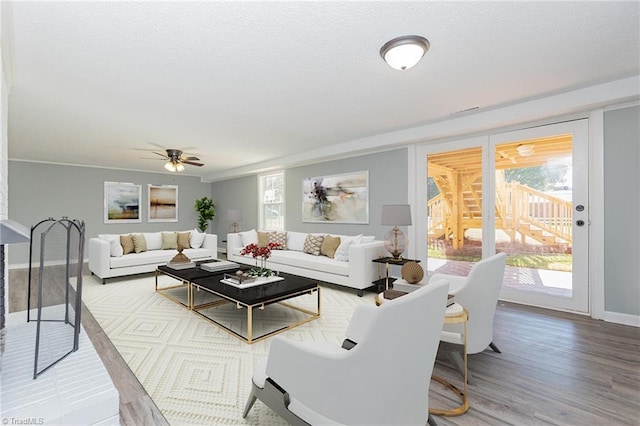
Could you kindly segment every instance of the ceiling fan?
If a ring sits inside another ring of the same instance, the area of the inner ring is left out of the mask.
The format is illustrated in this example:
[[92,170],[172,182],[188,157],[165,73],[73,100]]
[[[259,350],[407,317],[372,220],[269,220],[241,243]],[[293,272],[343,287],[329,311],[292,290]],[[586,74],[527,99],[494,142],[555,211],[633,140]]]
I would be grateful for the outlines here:
[[162,157],[166,160],[164,167],[167,171],[174,172],[180,172],[184,170],[184,164],[200,167],[204,165],[203,163],[199,163],[199,157],[190,156],[182,157],[183,151],[178,149],[166,149],[166,154],[161,153],[153,151],[153,153],[158,155]]

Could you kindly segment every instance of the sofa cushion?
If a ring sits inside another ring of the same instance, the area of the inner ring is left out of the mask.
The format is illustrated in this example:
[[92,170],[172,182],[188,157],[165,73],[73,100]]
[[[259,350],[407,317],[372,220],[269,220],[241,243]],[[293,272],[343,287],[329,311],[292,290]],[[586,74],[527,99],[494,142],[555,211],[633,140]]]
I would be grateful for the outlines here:
[[163,241],[161,232],[154,232],[152,233],[141,233],[144,237],[146,244],[146,250],[160,250],[162,247]]
[[[110,269],[152,264],[162,264],[170,261],[174,257],[177,252],[173,250],[153,250],[139,253],[131,253],[118,258],[114,257],[110,258]],[[187,249],[182,252],[192,260],[207,258],[211,256],[211,251],[207,249]]]
[[246,246],[250,244],[258,244],[258,238],[257,231],[254,229],[251,230],[242,232],[239,233],[241,237],[243,246]]
[[287,234],[287,246],[288,250],[297,251],[303,252],[304,248],[304,243],[307,235],[306,233],[289,231]]
[[132,237],[131,235],[121,235],[120,238],[120,242],[123,248],[123,255],[127,255],[127,254],[135,252],[135,249]]
[[271,256],[267,262],[267,267],[278,271],[278,264],[288,265],[311,270],[315,270],[338,275],[349,276],[349,264],[345,262],[340,262],[324,256],[317,256],[295,251],[288,250],[286,251],[273,251]]
[[323,240],[324,240],[324,235],[316,235],[308,234],[305,240],[304,245],[303,252],[306,253],[311,254],[315,256],[319,256]]
[[139,253],[147,251],[147,247],[145,238],[143,234],[132,234],[131,236],[133,241],[135,253]]
[[205,233],[201,233],[196,229],[194,229],[191,233],[190,240],[190,244],[191,248],[196,248],[196,249],[201,247],[205,239],[206,234]]
[[334,258],[336,260],[344,262],[348,262],[349,260],[348,253],[349,255],[349,248],[351,244],[357,244],[361,243],[362,235],[360,234],[356,236],[341,236],[341,242],[336,251]]
[[177,249],[181,248],[186,249],[190,248],[190,238],[191,232],[181,232],[177,233]]
[[173,249],[177,249],[177,245],[178,235],[176,232],[162,232],[162,242],[161,249],[164,250]]
[[287,232],[272,231],[268,233],[268,243],[273,243],[278,244],[278,247],[274,248],[274,250],[287,250]]
[[330,258],[334,258],[337,249],[341,241],[340,237],[335,237],[328,235],[326,235],[323,240],[320,252],[321,254]]
[[257,240],[258,238],[257,246],[260,247],[265,247],[268,245],[269,239],[268,233],[266,232],[257,231]]

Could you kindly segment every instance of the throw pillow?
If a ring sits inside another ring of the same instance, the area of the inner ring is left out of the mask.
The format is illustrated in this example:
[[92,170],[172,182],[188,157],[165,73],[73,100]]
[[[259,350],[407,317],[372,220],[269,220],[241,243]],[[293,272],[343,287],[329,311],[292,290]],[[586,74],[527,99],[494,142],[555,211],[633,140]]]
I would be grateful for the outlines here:
[[243,246],[246,246],[250,244],[258,244],[258,240],[257,231],[254,229],[251,230],[242,232],[239,233],[241,237]]
[[340,244],[340,237],[334,237],[326,235],[323,240],[320,252],[321,254],[330,258],[334,258],[336,250]]
[[162,232],[162,243],[161,248],[162,250],[173,249],[177,249],[177,244],[178,234],[174,232]]
[[205,233],[201,233],[196,229],[194,229],[191,233],[190,240],[190,244],[191,248],[200,248],[202,245],[205,239],[206,234]]
[[123,250],[123,254],[127,254],[132,253],[135,251],[133,240],[131,235],[121,235],[120,238],[120,242],[122,246]]
[[349,261],[349,249],[350,245],[355,244],[359,244],[362,238],[362,234],[355,236],[342,236],[340,245],[338,247],[334,256],[334,259],[345,262]]
[[110,256],[115,257],[121,257],[124,253],[122,245],[121,246],[119,235],[105,234],[98,234],[98,238],[109,242],[110,246]]
[[190,248],[190,237],[191,233],[189,232],[179,232],[181,233],[177,233],[177,248],[178,250],[182,249],[186,249]]
[[304,245],[303,252],[317,256],[319,256],[323,240],[324,240],[324,235],[316,235],[308,234],[305,240]]
[[282,232],[274,231],[268,233],[268,243],[275,243],[280,245],[273,250],[287,250],[287,232]]
[[147,250],[161,250],[163,242],[163,237],[161,232],[155,232],[151,233],[142,233],[146,242]]
[[135,253],[138,253],[147,251],[147,248],[146,241],[143,234],[132,234],[131,236],[133,241],[134,249]]
[[257,236],[258,240],[257,245],[259,247],[266,247],[269,241],[268,233],[267,232],[263,232],[257,231]]
[[303,252],[304,248],[304,244],[307,234],[299,232],[287,232],[287,246],[288,250]]

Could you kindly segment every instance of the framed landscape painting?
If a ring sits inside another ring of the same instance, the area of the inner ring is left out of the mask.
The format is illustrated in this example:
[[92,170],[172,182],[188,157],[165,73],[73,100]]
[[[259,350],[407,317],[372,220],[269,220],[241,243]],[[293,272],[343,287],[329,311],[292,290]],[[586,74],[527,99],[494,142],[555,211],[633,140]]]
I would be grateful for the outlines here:
[[304,178],[303,183],[303,204],[302,208],[303,222],[312,222],[319,223],[324,222],[354,224],[369,224],[369,202],[368,171],[350,173],[318,177]]
[[105,223],[137,223],[142,222],[140,212],[141,190],[141,184],[114,182],[104,182],[104,219]]
[[148,222],[178,222],[178,186],[170,185],[156,185],[148,184]]

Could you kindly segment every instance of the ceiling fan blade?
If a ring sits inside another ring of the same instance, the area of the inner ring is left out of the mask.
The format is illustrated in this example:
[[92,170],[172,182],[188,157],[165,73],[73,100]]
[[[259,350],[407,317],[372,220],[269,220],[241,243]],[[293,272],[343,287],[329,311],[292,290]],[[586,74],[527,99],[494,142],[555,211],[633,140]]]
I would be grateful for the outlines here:
[[165,159],[169,159],[171,157],[169,157],[165,154],[153,151],[152,151],[153,153],[162,157]]
[[182,161],[183,164],[187,164],[200,167],[204,165],[203,163],[199,163],[190,161]]
[[190,156],[186,157],[182,157],[180,158],[184,161],[197,161],[201,160],[197,157],[193,156]]

